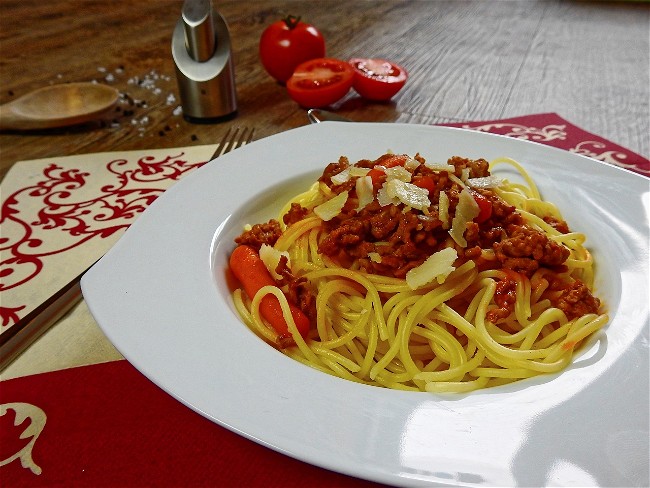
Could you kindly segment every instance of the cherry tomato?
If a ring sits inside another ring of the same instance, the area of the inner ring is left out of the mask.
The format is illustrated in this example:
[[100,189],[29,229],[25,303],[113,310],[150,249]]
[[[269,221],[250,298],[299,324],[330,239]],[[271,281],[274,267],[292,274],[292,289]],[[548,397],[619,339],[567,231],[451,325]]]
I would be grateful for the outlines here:
[[325,42],[323,36],[314,26],[300,21],[300,17],[291,16],[276,22],[267,27],[262,34],[260,41],[259,50],[260,59],[267,72],[274,78],[283,83],[289,79],[298,65],[310,59],[325,57]]
[[368,59],[354,58],[349,61],[350,65],[354,68],[355,74],[353,87],[361,96],[370,100],[381,101],[386,101],[393,97],[404,85],[408,76],[406,70],[400,66],[389,61],[381,59]]
[[421,176],[421,177],[413,181],[413,184],[419,187],[427,190],[429,194],[435,193],[436,188],[436,184],[432,177],[428,176]]
[[291,77],[287,82],[287,89],[291,98],[306,108],[315,108],[327,106],[339,100],[349,91],[352,86],[354,75],[354,71],[348,63],[334,58],[320,58],[310,60],[298,66]]
[[488,198],[477,192],[473,191],[471,193],[474,199],[477,203],[479,207],[479,214],[473,219],[477,223],[481,223],[487,220],[491,217],[493,208],[492,209],[492,204]]
[[397,166],[403,166],[407,159],[408,159],[408,155],[391,155],[387,157],[383,157],[381,161],[379,161],[377,165],[370,170],[367,175],[371,177],[374,186],[379,186],[383,183],[385,174],[384,168],[389,168]]

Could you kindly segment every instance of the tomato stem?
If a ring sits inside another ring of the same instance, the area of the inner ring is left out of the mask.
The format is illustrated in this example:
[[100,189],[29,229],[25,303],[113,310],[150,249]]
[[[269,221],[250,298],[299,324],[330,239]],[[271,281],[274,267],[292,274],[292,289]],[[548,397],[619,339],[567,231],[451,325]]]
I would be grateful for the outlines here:
[[288,16],[283,19],[282,19],[290,30],[294,29],[299,23],[301,19],[301,17],[300,16],[296,16],[289,14]]

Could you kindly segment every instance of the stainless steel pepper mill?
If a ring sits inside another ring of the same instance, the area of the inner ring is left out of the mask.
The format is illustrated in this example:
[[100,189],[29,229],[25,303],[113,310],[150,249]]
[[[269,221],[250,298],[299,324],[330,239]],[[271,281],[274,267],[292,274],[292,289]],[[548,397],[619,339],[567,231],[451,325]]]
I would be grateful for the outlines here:
[[212,8],[211,0],[185,0],[182,9],[182,15],[174,30],[172,38],[172,54],[176,69],[177,81],[184,117],[191,122],[210,122],[234,116],[237,110],[237,102],[234,71],[230,38],[228,27],[222,16]]

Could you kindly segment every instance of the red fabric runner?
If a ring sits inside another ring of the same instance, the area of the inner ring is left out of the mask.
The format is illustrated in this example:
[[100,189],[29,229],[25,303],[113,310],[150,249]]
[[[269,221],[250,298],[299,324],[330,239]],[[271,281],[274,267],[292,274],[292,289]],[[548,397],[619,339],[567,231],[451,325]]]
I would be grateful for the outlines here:
[[441,124],[448,126],[465,128],[508,136],[540,143],[559,148],[605,162],[650,177],[650,160],[636,153],[594,134],[588,132],[570,123],[555,113],[543,113],[490,121]]
[[[47,415],[46,422],[31,451],[33,462],[42,472],[37,476],[17,459],[0,468],[1,486],[83,486],[94,487],[141,486],[308,487],[360,487],[374,484],[312,466],[266,448],[214,424],[172,398],[123,360],[10,380],[0,383],[1,400],[4,405],[15,403],[35,405]],[[26,445],[31,440],[18,438],[31,421],[14,427],[15,411],[10,407],[0,419],[0,459],[7,459]]]
[[[3,381],[0,385],[0,476],[3,486],[161,486],[332,487],[374,486],[370,483],[318,468],[293,459],[250,441],[211,422],[182,405],[157,387],[124,360]],[[650,160],[570,124],[556,114],[540,114],[496,121],[472,122],[447,125],[496,133],[543,143],[602,160],[644,175],[650,175]]]

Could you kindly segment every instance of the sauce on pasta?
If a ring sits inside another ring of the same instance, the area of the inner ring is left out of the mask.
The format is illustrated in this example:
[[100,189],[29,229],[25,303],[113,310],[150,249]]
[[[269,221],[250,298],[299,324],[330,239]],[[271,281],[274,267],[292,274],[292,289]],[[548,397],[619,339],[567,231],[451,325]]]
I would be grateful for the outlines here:
[[[287,355],[321,371],[353,381],[390,388],[436,392],[466,392],[565,369],[581,342],[608,323],[608,316],[601,312],[601,301],[593,295],[593,261],[581,233],[572,232],[555,205],[542,199],[532,179],[516,161],[506,158],[488,161],[454,157],[443,163],[429,163],[422,157],[387,153],[374,160],[360,160],[353,164],[345,156],[327,166],[313,186],[284,205],[277,218],[248,227],[236,240],[237,246],[259,257],[273,280],[233,292],[234,303],[244,322],[261,337]],[[506,163],[520,172],[525,185],[492,176],[492,168]],[[281,331],[264,317],[264,301],[274,300],[284,320]],[[240,280],[239,263],[230,266]]]

